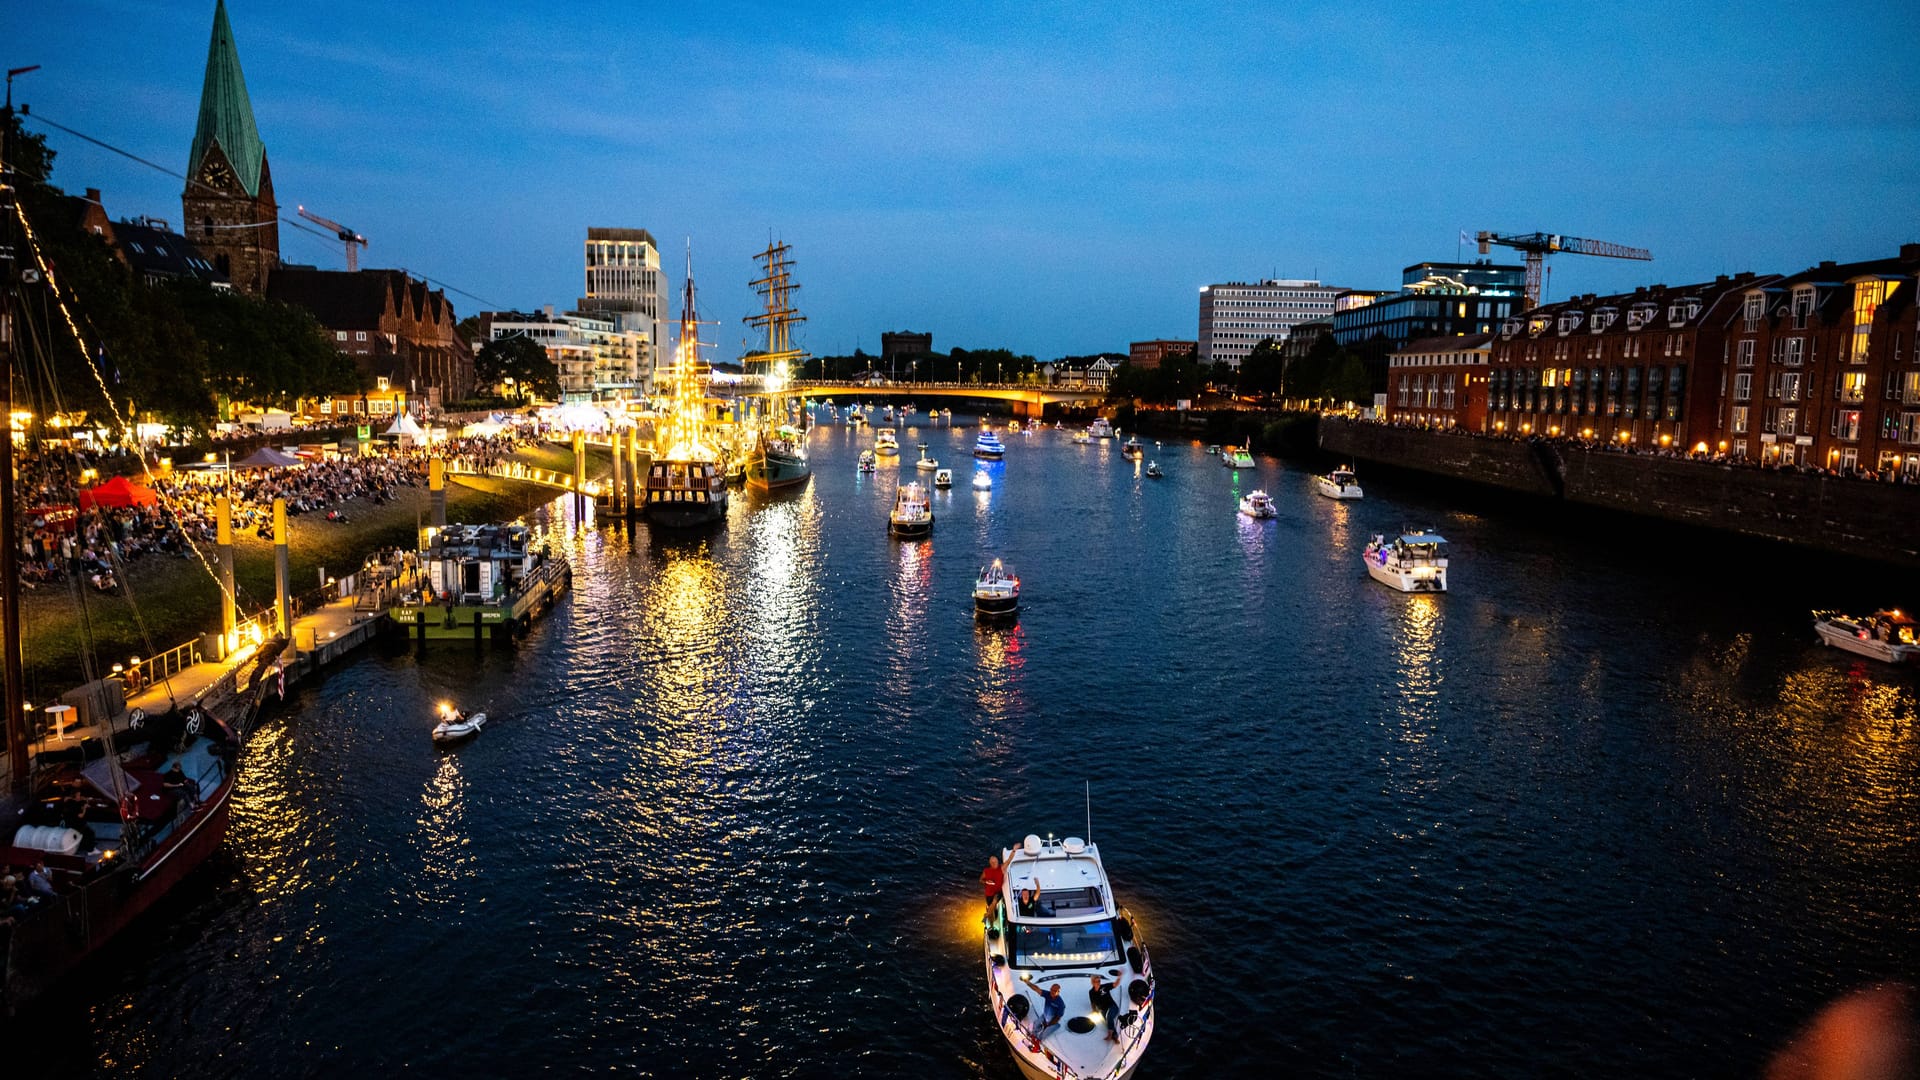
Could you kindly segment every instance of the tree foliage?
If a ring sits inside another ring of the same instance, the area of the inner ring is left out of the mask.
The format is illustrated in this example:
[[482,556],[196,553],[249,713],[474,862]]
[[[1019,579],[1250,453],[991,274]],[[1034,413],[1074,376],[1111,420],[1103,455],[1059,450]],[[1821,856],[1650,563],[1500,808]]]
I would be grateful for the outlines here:
[[534,396],[557,398],[560,393],[558,369],[542,346],[524,334],[514,334],[487,342],[475,356],[475,372],[478,383],[484,386],[497,386],[511,379],[518,394],[523,397]]

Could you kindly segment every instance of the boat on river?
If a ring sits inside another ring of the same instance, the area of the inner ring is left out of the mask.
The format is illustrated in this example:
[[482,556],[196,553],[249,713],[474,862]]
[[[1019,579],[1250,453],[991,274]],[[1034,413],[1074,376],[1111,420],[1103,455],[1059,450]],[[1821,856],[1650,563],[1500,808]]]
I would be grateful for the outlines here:
[[997,435],[988,427],[983,425],[973,447],[973,454],[977,459],[998,460],[1004,457],[1005,449],[1004,445]]
[[1363,561],[1369,574],[1376,580],[1404,592],[1447,592],[1448,560],[1445,549],[1448,541],[1434,533],[1416,531],[1406,533],[1390,541],[1377,533],[1363,551]]
[[883,427],[877,430],[873,450],[878,456],[891,457],[897,456],[899,452],[899,446],[896,431],[890,427]]
[[1103,440],[1114,438],[1114,433],[1109,421],[1103,417],[1096,417],[1089,426],[1088,433],[1091,438]]
[[1247,469],[1255,467],[1255,462],[1247,450],[1242,447],[1227,446],[1222,448],[1220,455],[1223,465],[1232,469]]
[[977,491],[990,491],[993,485],[991,477],[986,471],[976,471],[971,482],[972,488]]
[[1840,648],[1852,653],[1889,663],[1920,663],[1920,641],[1916,637],[1916,624],[1913,618],[1897,609],[1882,609],[1864,617],[1829,611],[1815,611],[1814,627],[1822,645]]
[[1148,462],[1145,471],[1145,475],[1150,478],[1161,478],[1165,475],[1157,462]]
[[1017,616],[1020,594],[1020,582],[1018,576],[1005,568],[1001,560],[996,558],[989,566],[983,567],[976,579],[972,593],[976,616],[989,619]]
[[766,491],[802,485],[811,477],[811,467],[805,448],[805,432],[787,424],[774,424],[773,418],[787,416],[791,398],[783,392],[788,385],[787,374],[803,365],[809,354],[792,346],[791,327],[805,318],[795,307],[791,296],[799,287],[791,280],[791,245],[771,242],[768,248],[755,256],[761,271],[749,284],[765,299],[765,310],[744,318],[745,323],[766,330],[766,348],[753,362],[769,373],[767,383],[770,390],[765,419],[761,421],[745,464],[747,485]]
[[952,470],[947,468],[938,468],[935,473],[932,485],[937,489],[950,489],[953,483]]
[[920,456],[915,465],[916,470],[923,471],[937,471],[940,467],[938,461],[930,457],[928,453],[929,445],[923,443],[918,446]]
[[930,500],[926,490],[920,483],[901,484],[889,515],[889,531],[895,537],[912,538],[923,537],[930,534],[934,521]]
[[1077,431],[1072,437],[1072,441],[1076,444],[1090,444],[1094,441],[1092,436],[1085,431]]
[[1239,512],[1254,519],[1268,519],[1277,517],[1277,509],[1269,495],[1263,490],[1255,489],[1239,501]]
[[1122,453],[1125,458],[1137,460],[1142,458],[1144,454],[1144,448],[1136,437],[1130,437],[1122,447]]
[[440,720],[431,733],[435,745],[449,745],[461,742],[478,734],[487,720],[486,712],[468,714],[443,703],[440,708]]
[[717,523],[725,518],[729,501],[723,456],[717,442],[707,429],[706,404],[707,369],[700,357],[695,287],[689,250],[679,332],[664,419],[658,430],[657,443],[667,448],[651,462],[645,481],[642,513],[649,524],[669,528],[693,528]]
[[857,470],[862,473],[873,473],[877,471],[877,463],[873,451],[869,449],[863,449],[858,456]]
[[401,627],[426,638],[505,639],[523,634],[534,620],[551,608],[570,585],[570,567],[564,559],[552,559],[544,549],[532,550],[530,528],[517,524],[450,525],[432,532],[427,547],[419,551],[421,574],[414,587],[389,609],[390,618]]
[[[1152,1039],[1157,980],[1136,919],[1116,902],[1096,844],[1074,837],[1057,840],[1031,835],[1002,854],[1004,882],[985,921],[983,959],[990,1013],[1018,1068],[1030,1080],[1057,1080],[1061,1077],[1129,1079],[1133,1074]],[[1057,1005],[1047,1002],[1058,987]]]
[[757,433],[755,444],[746,461],[746,481],[749,486],[762,490],[776,490],[803,484],[811,477],[811,467],[804,448],[804,436],[792,426],[782,425]]
[[1315,482],[1316,489],[1319,494],[1330,498],[1341,499],[1360,499],[1364,495],[1351,468],[1343,467],[1332,470],[1326,474],[1316,477]]

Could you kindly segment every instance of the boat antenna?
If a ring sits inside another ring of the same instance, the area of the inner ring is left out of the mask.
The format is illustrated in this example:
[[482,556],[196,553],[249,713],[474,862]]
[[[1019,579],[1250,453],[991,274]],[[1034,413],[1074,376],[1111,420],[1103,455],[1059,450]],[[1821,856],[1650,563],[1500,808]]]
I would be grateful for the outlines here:
[[1090,781],[1083,781],[1086,810],[1086,838],[1089,843],[1092,843],[1091,820],[1090,787]]

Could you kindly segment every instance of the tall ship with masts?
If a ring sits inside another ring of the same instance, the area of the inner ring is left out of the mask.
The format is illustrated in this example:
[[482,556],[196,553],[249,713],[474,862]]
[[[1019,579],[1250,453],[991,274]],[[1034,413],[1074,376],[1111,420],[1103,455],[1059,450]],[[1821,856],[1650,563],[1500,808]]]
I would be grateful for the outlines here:
[[679,336],[671,380],[671,395],[664,420],[657,426],[659,451],[650,466],[645,489],[644,515],[648,522],[670,528],[705,526],[725,518],[728,502],[725,469],[717,439],[707,428],[707,367],[700,357],[699,325],[689,243]]
[[[804,447],[805,431],[789,421],[790,399],[784,392],[798,367],[809,355],[793,346],[791,326],[806,320],[792,304],[792,293],[800,287],[792,281],[791,246],[771,241],[767,249],[754,257],[760,265],[760,275],[750,284],[766,301],[766,309],[742,320],[766,332],[766,350],[748,361],[762,368],[768,394],[766,416],[753,435],[746,466],[747,484],[766,491],[805,484],[812,472]],[[806,410],[800,410],[798,425],[805,425]]]
[[[72,600],[81,607],[83,688],[36,712],[26,707],[20,632],[20,540],[14,439],[0,436],[0,666],[4,673],[0,725],[0,868],[15,887],[0,918],[0,1012],[10,1013],[46,993],[76,966],[106,946],[217,849],[226,833],[243,747],[285,640],[260,634],[237,649],[218,679],[193,696],[163,680],[167,707],[149,716],[127,706],[128,684],[119,675],[101,676],[85,618],[86,589],[70,571]],[[57,388],[39,384],[35,373],[52,371],[55,335],[71,335],[79,357],[90,365],[103,348],[69,308],[71,283],[60,280],[15,201],[24,177],[15,174],[7,145],[13,128],[10,98],[0,118],[0,288],[0,416],[12,415],[16,368],[30,393],[58,399]],[[83,461],[76,453],[53,475],[41,468],[41,490],[78,490]],[[37,326],[12,314],[22,306],[57,308],[61,315]],[[217,38],[209,69],[238,65]],[[44,737],[32,727],[37,715],[49,721]],[[16,364],[16,351],[30,352],[32,362]],[[118,420],[121,408],[107,392],[107,402]],[[30,451],[40,442],[36,433],[24,443]]]

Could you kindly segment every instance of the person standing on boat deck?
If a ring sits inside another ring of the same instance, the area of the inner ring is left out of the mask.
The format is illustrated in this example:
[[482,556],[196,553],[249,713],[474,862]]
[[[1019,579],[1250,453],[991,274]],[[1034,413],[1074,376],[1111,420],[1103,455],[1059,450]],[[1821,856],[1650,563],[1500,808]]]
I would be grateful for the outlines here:
[[1005,875],[998,855],[990,856],[988,865],[980,876],[985,891],[985,901],[988,917],[992,915],[995,902],[1003,891],[1005,883]]
[[1118,1003],[1111,992],[1119,986],[1118,979],[1110,986],[1105,983],[1100,975],[1096,973],[1090,976],[1091,982],[1089,993],[1090,1004],[1100,1013],[1107,1028],[1107,1042],[1119,1042],[1119,1037],[1116,1022],[1119,1014]]
[[1022,982],[1042,996],[1041,1024],[1032,1031],[1036,1037],[1044,1034],[1049,1028],[1060,1023],[1064,1016],[1065,1004],[1059,983],[1055,983],[1044,991],[1027,976],[1022,976]]

